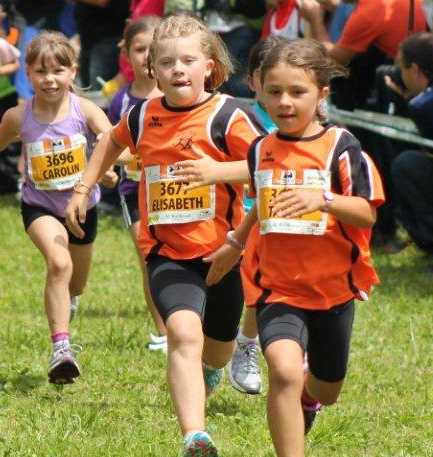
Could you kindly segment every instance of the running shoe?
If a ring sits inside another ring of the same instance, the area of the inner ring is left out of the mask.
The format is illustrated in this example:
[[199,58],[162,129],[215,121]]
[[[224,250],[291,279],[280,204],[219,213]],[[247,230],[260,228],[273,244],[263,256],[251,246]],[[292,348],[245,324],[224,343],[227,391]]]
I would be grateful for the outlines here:
[[304,434],[307,435],[311,429],[313,425],[315,419],[318,413],[321,409],[321,405],[318,401],[317,404],[313,406],[309,406],[303,405],[302,406],[304,418]]
[[80,377],[80,370],[75,358],[74,352],[78,352],[81,348],[65,344],[54,350],[49,361],[48,376],[50,383],[57,384],[69,384],[74,383],[74,378]]
[[189,434],[184,440],[184,446],[183,457],[218,457],[218,452],[216,447],[213,441],[207,432],[200,431]]
[[259,350],[258,345],[254,342],[238,343],[230,365],[229,376],[230,381],[233,387],[241,392],[249,394],[259,394],[262,387],[260,369],[258,360]]
[[223,368],[219,369],[207,367],[208,366],[203,365],[203,372],[207,397],[211,395],[216,389],[220,383],[223,377],[224,372]]
[[150,341],[146,344],[146,348],[151,351],[162,351],[163,353],[167,353],[167,339],[166,335],[159,336],[153,335],[155,334],[150,333]]

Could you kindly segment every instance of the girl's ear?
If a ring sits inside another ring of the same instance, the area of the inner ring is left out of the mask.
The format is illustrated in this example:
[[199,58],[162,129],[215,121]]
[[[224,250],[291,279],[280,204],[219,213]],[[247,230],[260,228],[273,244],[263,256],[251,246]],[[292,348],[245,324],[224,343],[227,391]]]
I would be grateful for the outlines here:
[[212,59],[208,59],[206,63],[205,78],[206,81],[211,75],[215,67],[215,61]]
[[320,90],[319,99],[320,97],[320,101],[324,101],[329,96],[330,92],[330,88],[329,86],[325,86]]

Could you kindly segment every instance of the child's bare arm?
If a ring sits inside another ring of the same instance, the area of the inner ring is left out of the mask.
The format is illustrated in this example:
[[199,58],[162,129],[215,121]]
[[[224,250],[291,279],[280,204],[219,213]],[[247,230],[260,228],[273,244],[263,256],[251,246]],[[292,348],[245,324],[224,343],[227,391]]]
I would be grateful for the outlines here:
[[0,151],[3,151],[10,143],[16,142],[20,140],[20,126],[22,121],[23,115],[23,106],[16,106],[6,111],[4,115],[0,124]]
[[195,188],[200,186],[222,182],[229,183],[247,183],[249,178],[247,162],[246,160],[226,162],[219,162],[195,148],[193,152],[198,157],[197,160],[187,160],[176,163],[177,169],[173,174],[180,177],[184,180],[190,183],[189,188]]
[[112,140],[111,132],[106,132],[98,142],[94,150],[88,165],[85,170],[82,178],[71,198],[65,212],[66,222],[72,233],[79,238],[84,237],[84,233],[79,224],[85,222],[86,216],[88,199],[91,189],[105,172],[112,166],[126,145],[119,145]]
[[206,284],[210,286],[219,282],[234,266],[238,262],[243,249],[251,229],[257,220],[257,215],[256,206],[254,206],[238,227],[233,231],[228,233],[226,242],[222,246],[207,257],[203,259],[204,262],[211,263],[211,265],[206,278]]
[[280,193],[275,199],[273,203],[273,215],[278,217],[295,218],[318,210],[327,211],[343,223],[349,224],[361,228],[371,227],[376,222],[376,209],[369,201],[361,197],[355,196],[346,196],[337,194],[333,194],[333,201],[329,202],[325,200],[323,190],[288,190]]
[[18,60],[15,60],[15,61],[0,65],[0,74],[1,76],[5,76],[13,74],[19,69],[20,65]]
[[116,164],[119,165],[126,165],[132,161],[133,160],[133,156],[131,153],[129,148],[125,148],[119,156],[116,161]]
[[107,116],[101,108],[91,101],[84,98],[80,97],[80,106],[84,114],[87,123],[90,129],[97,135],[106,132],[110,130],[112,126]]

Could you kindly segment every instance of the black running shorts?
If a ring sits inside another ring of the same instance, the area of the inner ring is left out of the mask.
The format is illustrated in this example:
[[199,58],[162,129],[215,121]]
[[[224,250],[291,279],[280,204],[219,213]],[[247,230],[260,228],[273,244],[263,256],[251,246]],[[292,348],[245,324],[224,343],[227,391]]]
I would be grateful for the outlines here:
[[279,303],[260,305],[257,309],[257,322],[261,346],[264,352],[268,345],[277,340],[286,339],[297,341],[307,354],[310,372],[318,379],[327,382],[335,382],[343,380],[346,375],[354,314],[354,300],[334,307],[329,310],[307,310]]
[[58,216],[46,209],[42,207],[29,205],[22,201],[21,204],[21,209],[22,217],[25,229],[27,231],[32,222],[42,216],[50,216],[55,218],[65,227],[68,234],[70,244],[83,245],[93,243],[96,237],[97,231],[97,221],[98,219],[96,206],[87,211],[85,224],[79,224],[85,233],[85,235],[83,239],[78,238],[72,234],[66,225],[65,219]]
[[202,320],[204,334],[216,340],[226,342],[233,341],[236,337],[243,306],[243,296],[239,270],[237,266],[225,276],[218,284],[209,287],[204,283],[210,265],[205,263],[201,259],[185,260],[174,260],[158,255],[151,255],[146,259],[152,298],[165,323],[172,313],[181,310],[190,310],[196,312]]

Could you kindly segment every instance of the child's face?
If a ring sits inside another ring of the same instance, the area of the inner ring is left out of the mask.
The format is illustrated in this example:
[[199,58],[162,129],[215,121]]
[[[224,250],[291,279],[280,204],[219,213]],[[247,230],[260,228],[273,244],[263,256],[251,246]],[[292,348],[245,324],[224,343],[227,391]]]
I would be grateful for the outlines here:
[[39,56],[34,63],[27,67],[27,75],[36,95],[41,99],[49,103],[55,102],[61,99],[71,87],[75,77],[76,71],[75,67],[67,67],[60,64],[54,57],[54,56],[43,59]]
[[196,33],[186,37],[172,38],[167,38],[163,39],[159,42],[153,69],[160,88],[164,94],[168,103],[173,106],[191,106],[204,100],[206,95],[205,88],[205,81],[211,74],[214,64],[213,60],[204,55],[201,49],[200,38],[200,34]]
[[278,127],[281,132],[297,137],[310,136],[318,133],[320,126],[316,119],[316,115],[319,103],[326,98],[329,92],[329,87],[319,89],[314,77],[303,69],[289,65],[285,63],[281,63],[272,68],[266,73],[263,86],[263,98],[265,106],[269,114]]
[[131,65],[136,79],[143,78],[147,78],[148,73],[147,60],[151,43],[152,42],[153,32],[141,32],[134,36],[132,40],[129,48],[127,54],[128,59]]

